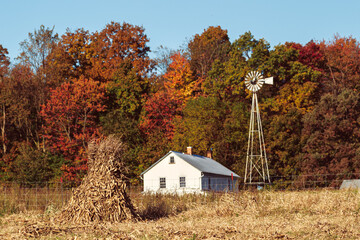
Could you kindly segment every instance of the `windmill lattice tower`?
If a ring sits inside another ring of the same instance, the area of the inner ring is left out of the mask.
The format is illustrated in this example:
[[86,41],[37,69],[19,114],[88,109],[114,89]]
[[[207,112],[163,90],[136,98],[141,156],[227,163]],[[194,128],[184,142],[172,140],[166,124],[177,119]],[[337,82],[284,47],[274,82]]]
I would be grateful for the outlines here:
[[263,78],[262,74],[256,71],[253,71],[248,73],[245,79],[245,84],[248,89],[252,92],[252,102],[250,119],[249,134],[245,173],[244,182],[246,184],[263,185],[271,183],[270,178],[266,153],[264,137],[260,115],[257,95],[257,91],[259,91],[264,83],[273,85],[273,77]]

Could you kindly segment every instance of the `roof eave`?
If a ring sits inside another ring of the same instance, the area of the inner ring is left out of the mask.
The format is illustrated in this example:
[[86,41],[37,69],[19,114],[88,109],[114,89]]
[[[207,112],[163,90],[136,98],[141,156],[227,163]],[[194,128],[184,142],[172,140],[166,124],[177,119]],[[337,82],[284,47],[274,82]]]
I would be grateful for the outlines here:
[[[201,172],[204,174],[210,174],[222,176],[231,177],[231,175],[219,174],[220,173],[206,172]],[[240,176],[235,173],[233,173],[233,177],[236,178],[240,178]]]
[[173,152],[171,151],[170,151],[161,158],[157,161],[144,171],[140,174],[140,178],[142,176],[156,165],[165,158],[171,153]]

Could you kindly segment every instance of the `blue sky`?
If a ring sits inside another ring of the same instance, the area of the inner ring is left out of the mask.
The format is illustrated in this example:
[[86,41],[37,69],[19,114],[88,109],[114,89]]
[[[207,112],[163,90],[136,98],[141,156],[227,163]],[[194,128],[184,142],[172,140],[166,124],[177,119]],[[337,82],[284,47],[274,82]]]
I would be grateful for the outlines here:
[[341,36],[351,36],[360,40],[360,1],[354,0],[304,0],[300,1],[284,0],[185,0],[178,1],[164,0],[129,0],[125,1],[121,0],[96,0],[64,0],[60,1],[44,0],[0,0],[0,44],[7,48],[12,59],[19,55],[19,43],[27,38],[28,34],[43,25],[47,27],[55,26],[55,31],[61,35],[69,28],[73,30],[83,28],[91,32],[99,31],[112,21],[129,23],[135,25],[143,26],[150,41],[149,46],[154,51],[161,45],[174,49],[177,49],[196,34],[200,34],[209,26],[219,26],[227,30],[231,41],[233,41],[246,31],[251,31],[255,38],[265,38],[272,46],[289,41],[304,44],[311,40],[331,40],[336,32]]

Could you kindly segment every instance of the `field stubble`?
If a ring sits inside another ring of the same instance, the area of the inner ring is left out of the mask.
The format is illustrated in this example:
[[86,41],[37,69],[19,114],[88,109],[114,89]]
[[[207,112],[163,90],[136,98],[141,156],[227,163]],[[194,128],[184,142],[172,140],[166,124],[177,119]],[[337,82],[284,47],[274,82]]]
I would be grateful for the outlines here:
[[127,221],[119,223],[96,223],[79,225],[71,223],[65,224],[59,224],[57,220],[58,210],[49,210],[40,213],[28,212],[0,216],[0,239],[20,239],[36,237],[40,239],[360,239],[360,226],[359,222],[360,206],[360,192],[352,190],[318,190],[316,191],[243,191],[231,194],[186,195],[182,196],[142,195],[138,194],[132,196],[133,201],[144,220],[138,221]]

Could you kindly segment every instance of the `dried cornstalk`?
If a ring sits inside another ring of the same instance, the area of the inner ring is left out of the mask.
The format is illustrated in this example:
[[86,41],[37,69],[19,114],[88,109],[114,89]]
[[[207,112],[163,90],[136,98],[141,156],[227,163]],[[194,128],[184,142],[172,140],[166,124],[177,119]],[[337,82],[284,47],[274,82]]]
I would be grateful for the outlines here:
[[88,149],[88,173],[83,180],[80,186],[73,190],[72,196],[66,207],[61,212],[59,221],[69,221],[77,223],[97,222],[101,221],[118,222],[128,219],[137,219],[139,216],[126,191],[126,183],[127,179],[125,175],[127,171],[123,158],[125,147],[123,143],[114,136],[110,136],[98,144],[94,142],[90,143]]

